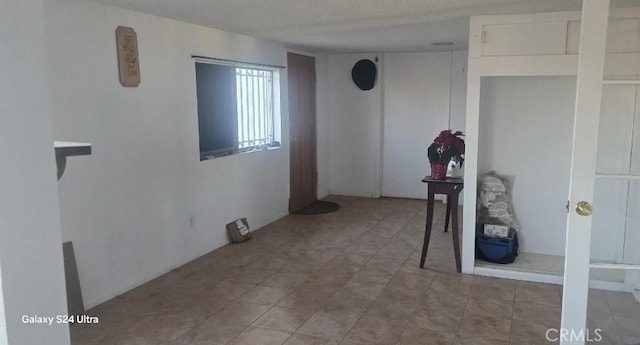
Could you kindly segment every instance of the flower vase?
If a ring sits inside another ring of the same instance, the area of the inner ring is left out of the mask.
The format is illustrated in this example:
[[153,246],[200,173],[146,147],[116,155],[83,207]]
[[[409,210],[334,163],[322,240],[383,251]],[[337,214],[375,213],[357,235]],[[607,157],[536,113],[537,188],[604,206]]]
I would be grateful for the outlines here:
[[444,180],[446,179],[447,169],[448,165],[443,163],[431,163],[431,178],[435,180]]

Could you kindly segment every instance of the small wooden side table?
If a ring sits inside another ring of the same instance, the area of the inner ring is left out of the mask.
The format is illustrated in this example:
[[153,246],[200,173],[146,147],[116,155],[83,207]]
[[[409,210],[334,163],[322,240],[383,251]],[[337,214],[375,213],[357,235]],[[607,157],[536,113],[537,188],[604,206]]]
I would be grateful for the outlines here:
[[421,180],[428,185],[428,195],[425,231],[422,253],[420,264],[420,268],[424,268],[424,265],[430,239],[433,219],[435,194],[444,194],[447,198],[447,210],[445,226],[445,232],[447,231],[450,215],[452,221],[451,223],[453,243],[457,271],[461,273],[461,260],[458,223],[458,201],[459,195],[463,188],[464,183],[462,178],[448,178],[444,180],[437,180],[431,179],[431,176],[427,176]]

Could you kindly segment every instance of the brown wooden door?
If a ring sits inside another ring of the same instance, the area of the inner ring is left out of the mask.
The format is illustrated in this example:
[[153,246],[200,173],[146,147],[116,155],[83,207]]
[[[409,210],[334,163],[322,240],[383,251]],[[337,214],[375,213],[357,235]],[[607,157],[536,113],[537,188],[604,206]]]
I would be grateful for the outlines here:
[[289,210],[293,211],[309,204],[317,199],[316,145],[316,123],[315,58],[296,54],[288,53],[287,57],[288,63],[288,81],[290,128],[290,191]]

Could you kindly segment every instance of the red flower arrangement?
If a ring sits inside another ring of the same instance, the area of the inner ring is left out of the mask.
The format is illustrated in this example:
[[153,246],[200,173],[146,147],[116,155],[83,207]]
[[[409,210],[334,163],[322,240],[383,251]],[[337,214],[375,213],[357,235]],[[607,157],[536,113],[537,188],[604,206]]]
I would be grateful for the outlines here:
[[442,130],[439,134],[428,148],[427,152],[429,160],[431,164],[431,179],[442,180],[446,179],[447,166],[451,160],[456,161],[461,167],[464,160],[465,146],[464,140],[461,138],[465,135],[460,131],[453,132],[450,130]]

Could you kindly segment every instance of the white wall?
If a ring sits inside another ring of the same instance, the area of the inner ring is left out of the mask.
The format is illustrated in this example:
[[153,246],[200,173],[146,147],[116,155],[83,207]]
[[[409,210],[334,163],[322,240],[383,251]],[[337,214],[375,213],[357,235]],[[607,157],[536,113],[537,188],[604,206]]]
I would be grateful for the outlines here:
[[[329,121],[327,142],[323,144],[319,138],[318,144],[319,164],[319,187],[328,182],[330,193],[335,194],[371,197],[388,196],[426,198],[426,188],[419,180],[430,172],[425,148],[440,130],[448,128],[450,122],[455,130],[464,130],[466,99],[466,75],[467,51],[425,53],[421,52],[379,54],[377,87],[370,91],[359,90],[351,79],[351,68],[360,59],[374,59],[377,54],[335,54],[318,57],[318,127],[321,134],[322,121]],[[321,71],[325,71],[329,78],[323,78]]]
[[0,101],[0,241],[0,344],[70,344],[68,326],[59,324],[47,325],[24,324],[21,320],[22,315],[54,316],[66,314],[66,299],[63,267],[58,198],[53,142],[52,124],[45,64],[43,4],[41,0],[26,0],[20,1],[0,0]]
[[567,201],[572,139],[572,128],[575,94],[575,77],[497,77],[483,79],[481,89],[479,159],[479,174],[494,170],[503,175],[515,176],[512,198],[515,215],[521,225],[519,234],[521,251],[544,254],[563,255],[565,246],[566,214],[565,206]]
[[[239,217],[247,217],[253,229],[286,215],[289,195],[289,143],[285,139],[281,149],[236,155],[200,162],[199,157],[195,78],[192,54],[218,58],[277,65],[286,65],[286,52],[281,45],[225,32],[80,0],[48,0],[45,7],[48,37],[47,43],[54,116],[54,132],[57,139],[93,143],[93,156],[70,160],[65,174],[59,184],[63,240],[74,242],[85,303],[89,307],[98,304],[211,250],[227,243],[225,224]],[[132,27],[137,31],[142,82],[138,88],[124,88],[119,84],[115,44],[115,28],[120,25]],[[286,70],[282,70],[282,123],[288,124]],[[285,125],[282,138],[288,138],[288,129]]]
[[426,186],[420,180],[431,171],[426,153],[426,149],[441,130],[448,128],[449,124],[451,57],[451,52],[428,52],[418,53],[385,53],[384,86],[384,121],[383,172],[382,195],[396,197],[426,198]]
[[378,63],[378,79],[374,88],[368,91],[360,90],[353,82],[351,78],[351,71],[354,64],[361,59],[375,59],[376,54],[337,54],[328,56],[328,97],[321,101],[329,115],[329,170],[330,192],[334,194],[370,197],[380,197],[381,122],[382,120],[380,76],[383,68],[382,63]]
[[318,183],[317,188],[318,198],[321,199],[330,194],[330,136],[329,131],[331,118],[330,114],[331,103],[328,98],[330,93],[329,82],[329,57],[325,54],[316,54],[316,115],[316,131],[317,163]]
[[453,130],[459,130],[464,131],[466,122],[466,101],[467,79],[468,51],[453,51],[451,58],[451,80],[450,85],[451,85],[449,127]]

